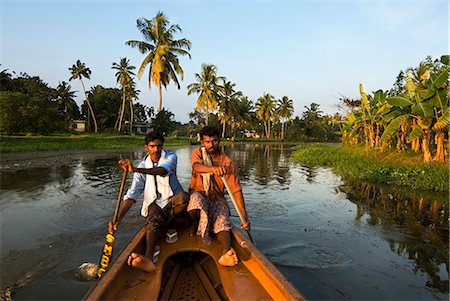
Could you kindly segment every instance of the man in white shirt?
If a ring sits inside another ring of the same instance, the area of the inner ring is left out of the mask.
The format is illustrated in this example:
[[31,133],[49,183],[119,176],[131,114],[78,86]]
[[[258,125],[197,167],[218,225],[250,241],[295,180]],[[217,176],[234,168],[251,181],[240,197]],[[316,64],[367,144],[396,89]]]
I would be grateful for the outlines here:
[[189,196],[183,189],[176,176],[177,158],[176,154],[163,150],[164,136],[157,132],[149,132],[145,138],[145,148],[148,153],[136,168],[132,165],[131,161],[127,159],[119,161],[119,165],[130,172],[134,172],[133,181],[123,200],[123,206],[114,225],[111,220],[108,224],[110,233],[116,231],[118,226],[129,209],[136,201],[141,194],[145,193],[141,210],[141,215],[146,218],[146,249],[145,254],[131,253],[128,259],[129,265],[147,272],[152,272],[156,269],[152,259],[157,239],[165,234],[168,222],[172,216],[184,211],[189,201]]

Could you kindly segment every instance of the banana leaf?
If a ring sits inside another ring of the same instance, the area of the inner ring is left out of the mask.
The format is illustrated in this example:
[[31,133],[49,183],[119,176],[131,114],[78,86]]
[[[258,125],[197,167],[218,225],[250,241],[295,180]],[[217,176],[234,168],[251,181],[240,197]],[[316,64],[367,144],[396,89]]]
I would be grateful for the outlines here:
[[404,107],[411,106],[413,103],[414,102],[410,99],[406,97],[400,96],[395,96],[387,99],[388,104],[393,105],[391,106]]
[[437,74],[432,74],[429,79],[432,84],[435,88],[439,88],[443,87],[444,84],[448,82],[448,70],[444,69],[441,73]]
[[422,136],[423,132],[423,130],[422,129],[417,127],[417,128],[414,129],[407,138],[407,143],[410,143],[416,139]]
[[447,98],[446,90],[442,88],[439,88],[436,94],[435,92],[434,94],[430,100],[430,104],[437,108],[441,109],[447,106],[448,99]]
[[400,126],[403,121],[408,120],[406,119],[410,116],[408,115],[401,115],[396,118],[391,122],[389,124],[385,129],[383,135],[382,133],[381,140],[383,141],[387,141],[389,140],[397,133]]
[[432,104],[428,103],[420,102],[414,106],[412,110],[412,114],[416,114],[422,117],[427,117],[431,116],[434,112],[434,107]]
[[446,109],[443,116],[439,118],[432,128],[435,131],[441,130],[449,126],[450,122],[450,109],[448,108],[446,108]]

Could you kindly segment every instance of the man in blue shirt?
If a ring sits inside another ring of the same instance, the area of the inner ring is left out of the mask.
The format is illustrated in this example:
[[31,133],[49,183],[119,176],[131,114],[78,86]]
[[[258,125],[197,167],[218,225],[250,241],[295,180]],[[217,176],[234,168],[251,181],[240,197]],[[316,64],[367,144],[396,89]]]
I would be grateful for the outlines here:
[[143,192],[144,194],[141,215],[146,218],[146,249],[145,254],[131,253],[128,259],[128,265],[148,272],[152,272],[156,269],[152,259],[157,239],[165,234],[167,225],[171,218],[184,210],[189,202],[189,196],[183,189],[176,176],[177,158],[176,154],[163,149],[164,138],[162,134],[155,132],[150,132],[145,137],[145,148],[148,153],[136,168],[129,159],[119,160],[119,165],[130,172],[134,172],[133,181],[123,200],[123,206],[114,225],[111,220],[108,224],[109,231],[112,235],[129,209],[136,201]]

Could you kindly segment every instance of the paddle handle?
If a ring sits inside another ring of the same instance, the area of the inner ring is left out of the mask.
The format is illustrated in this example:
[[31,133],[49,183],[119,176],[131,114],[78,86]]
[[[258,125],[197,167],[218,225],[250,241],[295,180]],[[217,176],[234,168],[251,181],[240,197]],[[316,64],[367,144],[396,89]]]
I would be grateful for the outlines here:
[[118,216],[120,207],[121,200],[123,193],[124,188],[127,176],[127,172],[128,172],[125,168],[123,175],[120,187],[118,198],[116,203],[114,215],[113,219],[113,223],[114,225],[117,221]]
[[[243,214],[238,206],[233,194],[227,181],[225,177],[223,176],[222,175],[222,180],[228,193],[233,204],[237,212],[241,222],[243,225],[245,222],[245,220]],[[246,231],[251,241],[254,245],[256,245],[250,232],[251,231]]]
[[[100,278],[108,267],[111,260],[115,239],[114,234],[106,233],[105,243],[103,247],[102,254],[97,272],[97,276]],[[126,180],[127,174],[127,170],[124,170],[122,181],[120,186],[119,195],[116,203],[114,215],[112,223],[116,224],[121,201]]]

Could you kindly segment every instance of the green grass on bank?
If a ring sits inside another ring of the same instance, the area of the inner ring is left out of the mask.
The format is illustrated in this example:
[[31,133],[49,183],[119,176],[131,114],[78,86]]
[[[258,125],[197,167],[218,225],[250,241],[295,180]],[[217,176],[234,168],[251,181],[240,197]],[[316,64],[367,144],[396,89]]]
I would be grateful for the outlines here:
[[[20,152],[29,151],[47,151],[70,150],[83,150],[106,149],[131,149],[144,146],[144,136],[112,135],[114,134],[79,134],[75,135],[63,135],[41,136],[34,136],[30,135],[24,136],[12,136],[0,135],[0,153]],[[196,140],[195,137],[190,139],[187,137],[167,137],[165,141],[165,146],[171,146],[188,145]],[[256,142],[271,143],[280,143],[279,139],[254,139],[249,138],[245,139],[236,139],[236,142],[241,142],[252,143]],[[231,143],[232,139],[224,139],[221,141],[225,144]]]
[[[46,151],[69,150],[83,150],[106,149],[131,149],[144,146],[144,136],[138,136],[115,135],[97,134],[90,134],[88,135],[69,135],[47,136],[0,136],[0,153],[34,151]],[[189,138],[166,138],[165,144],[166,146],[189,145]]]
[[335,173],[350,181],[362,181],[374,184],[385,184],[393,186],[406,187],[423,190],[448,191],[449,187],[449,168],[448,163],[423,163],[421,155],[412,152],[402,153],[401,154],[394,151],[387,151],[383,153],[377,150],[371,149],[367,150],[363,147],[357,146],[353,146],[314,144],[305,144],[297,147],[293,155],[295,161],[308,165],[318,165],[331,167]]

